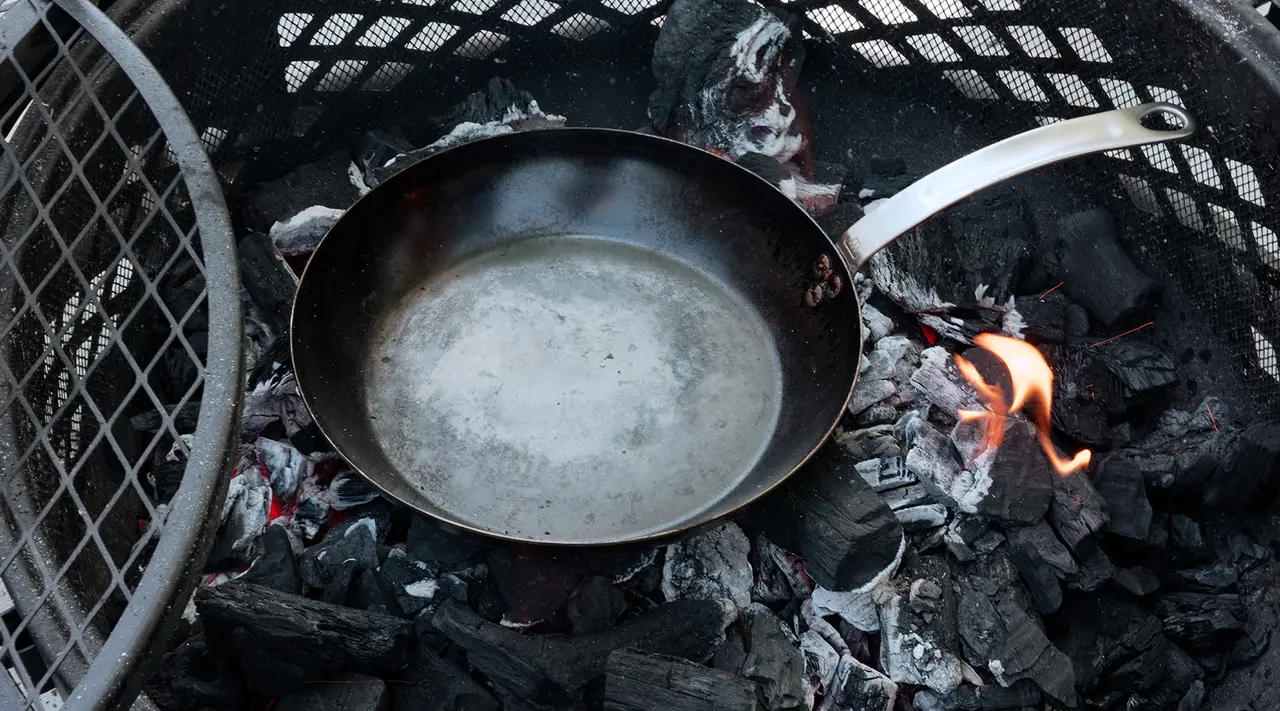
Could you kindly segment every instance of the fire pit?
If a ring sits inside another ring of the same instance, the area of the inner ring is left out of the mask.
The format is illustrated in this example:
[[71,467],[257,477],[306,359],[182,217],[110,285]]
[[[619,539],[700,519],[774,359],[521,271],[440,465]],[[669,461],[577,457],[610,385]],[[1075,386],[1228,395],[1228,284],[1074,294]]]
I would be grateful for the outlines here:
[[[177,0],[149,7],[121,0],[111,9],[163,73],[203,136],[234,213],[244,287],[246,384],[237,460],[199,590],[169,609],[188,613],[144,686],[148,700],[163,708],[756,710],[1207,709],[1267,708],[1280,567],[1272,560],[1280,535],[1272,506],[1280,479],[1280,334],[1275,102],[1280,53],[1275,30],[1250,8],[1213,0],[1144,4],[1111,0],[803,0],[759,6],[744,0],[436,0],[254,3],[232,8]],[[647,130],[705,147],[758,172],[807,209],[833,235],[929,170],[1004,136],[1067,118],[1154,100],[1182,105],[1201,127],[1189,142],[1112,152],[1018,179],[946,210],[879,254],[851,284],[834,284],[818,263],[806,301],[814,309],[842,290],[864,302],[865,366],[835,438],[784,486],[730,524],[657,550],[518,548],[451,532],[384,499],[330,450],[300,399],[285,345],[296,275],[325,231],[362,194],[413,161],[477,137],[569,124]],[[179,410],[172,435],[193,432]]]

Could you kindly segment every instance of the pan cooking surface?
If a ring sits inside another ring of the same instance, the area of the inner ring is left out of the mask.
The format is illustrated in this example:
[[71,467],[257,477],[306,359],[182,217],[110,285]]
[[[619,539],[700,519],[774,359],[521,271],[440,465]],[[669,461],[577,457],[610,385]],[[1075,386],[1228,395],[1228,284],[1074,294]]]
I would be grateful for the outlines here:
[[779,355],[765,322],[741,297],[707,276],[658,252],[591,237],[541,237],[472,257],[411,290],[376,326],[368,354],[365,401],[379,447],[405,478],[463,523],[532,539],[567,542],[645,535],[669,529],[722,498],[743,479],[765,450],[777,425],[782,394]]

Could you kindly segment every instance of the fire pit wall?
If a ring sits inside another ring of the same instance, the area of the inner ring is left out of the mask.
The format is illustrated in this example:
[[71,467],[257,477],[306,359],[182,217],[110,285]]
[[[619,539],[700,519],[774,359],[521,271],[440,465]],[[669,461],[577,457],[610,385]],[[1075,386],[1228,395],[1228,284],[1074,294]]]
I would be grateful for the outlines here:
[[[925,708],[1015,708],[1086,701],[1098,708],[1198,708],[1207,683],[1259,658],[1268,645],[1268,519],[1238,513],[1273,496],[1280,400],[1280,251],[1276,143],[1280,138],[1280,41],[1253,10],[1216,0],[1143,3],[1106,0],[803,0],[775,6],[797,17],[807,52],[799,75],[819,178],[843,184],[843,199],[819,221],[837,233],[872,200],[889,195],[936,166],[1012,133],[1101,110],[1160,100],[1185,106],[1201,126],[1192,140],[1075,160],[986,192],[922,225],[909,240],[886,251],[854,286],[867,302],[868,368],[834,444],[761,514],[651,556],[556,561],[457,542],[389,507],[324,453],[286,375],[288,354],[278,348],[293,287],[274,250],[297,256],[402,147],[431,145],[465,117],[484,123],[487,103],[530,108],[513,86],[571,124],[650,130],[651,58],[669,3],[646,0],[410,0],[404,2],[276,0],[224,5],[174,1],[150,7],[130,30],[176,90],[219,168],[238,219],[250,325],[250,386],[240,467],[197,608],[203,626],[169,655],[150,689],[163,706],[188,707],[287,697],[321,676],[352,671],[411,681],[388,683],[394,701],[409,709],[419,692],[473,708],[561,708],[586,698],[611,709],[683,708],[626,704],[637,698],[687,698],[703,683],[722,695],[689,708],[883,708],[886,698]],[[1039,347],[1056,373],[1053,424],[1061,449],[1095,448],[1094,466],[1067,478],[1051,473],[1028,427],[1013,426],[997,459],[976,466],[970,432],[955,426],[955,408],[977,405],[949,356],[961,351],[990,373],[970,344],[978,331],[1018,333]],[[653,652],[710,663],[695,669]],[[1247,688],[1214,703],[1256,699]],[[315,205],[294,227],[276,225]],[[379,160],[352,163],[367,148]]]

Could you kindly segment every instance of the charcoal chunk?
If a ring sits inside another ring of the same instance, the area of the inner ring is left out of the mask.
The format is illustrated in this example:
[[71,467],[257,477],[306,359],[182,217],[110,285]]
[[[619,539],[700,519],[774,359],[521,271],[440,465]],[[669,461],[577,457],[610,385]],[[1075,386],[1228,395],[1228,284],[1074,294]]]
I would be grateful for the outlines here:
[[1121,568],[1116,570],[1112,578],[1119,586],[1134,595],[1139,596],[1149,595],[1159,590],[1159,580],[1153,572],[1146,568],[1139,566],[1131,568]]
[[1042,693],[1034,683],[1028,680],[1021,680],[1008,687],[992,684],[981,687],[966,685],[960,687],[952,694],[945,697],[929,690],[919,691],[914,700],[918,711],[988,711],[1036,708],[1042,708]]
[[443,603],[433,618],[433,624],[453,642],[467,651],[469,664],[490,678],[497,686],[539,708],[548,708],[573,702],[588,682],[603,675],[609,654],[617,649],[630,648],[635,651],[673,655],[699,662],[708,660],[724,640],[724,630],[730,619],[729,611],[716,602],[700,601],[681,601],[666,603],[608,632],[571,637],[557,635],[527,636],[486,621],[467,607],[450,600]]
[[352,525],[344,529],[337,528],[329,532],[324,541],[309,548],[303,553],[300,565],[301,574],[307,585],[314,588],[324,588],[347,560],[354,560],[356,574],[375,568],[379,565],[378,551],[372,530],[375,526]]
[[196,591],[195,602],[197,610],[204,620],[210,646],[234,657],[248,688],[269,695],[280,695],[298,689],[303,682],[343,670],[374,674],[392,671],[405,666],[413,641],[413,624],[407,620],[331,605],[256,585],[237,581]]
[[361,674],[346,673],[332,677],[321,684],[312,684],[306,689],[281,696],[274,707],[280,711],[387,711],[389,704],[389,695],[385,683],[376,678]]
[[471,536],[452,533],[432,523],[422,516],[415,514],[412,518],[406,544],[406,552],[415,560],[437,564],[449,571],[461,570],[477,563],[485,558],[486,548]]
[[274,333],[281,334],[286,332],[289,324],[293,302],[298,286],[298,278],[291,268],[287,265],[268,234],[261,232],[251,232],[240,240],[238,250],[239,269],[245,289],[267,319]]
[[1177,369],[1172,359],[1161,349],[1134,336],[1099,343],[1091,349],[1099,359],[1125,386],[1127,398],[1131,401],[1147,400],[1177,382]]
[[1098,539],[1106,529],[1110,521],[1105,499],[1098,493],[1085,472],[1081,471],[1067,476],[1058,476],[1053,479],[1053,495],[1047,517],[1049,523],[1070,552],[1077,556],[1088,556],[1096,546]]
[[1159,284],[1138,269],[1125,251],[1117,232],[1114,218],[1106,208],[1095,208],[1063,217],[1056,223],[1057,233],[1050,246],[1058,268],[1058,275],[1067,294],[1087,309],[1094,318],[1109,327],[1128,321],[1152,308],[1159,297]]
[[594,576],[581,585],[570,600],[567,610],[573,633],[578,635],[604,632],[612,628],[617,620],[626,610],[627,605],[625,596],[608,577]]
[[1065,344],[1070,337],[1078,337],[1086,334],[1089,326],[1088,315],[1084,308],[1072,301],[1060,291],[1055,290],[1041,296],[1036,295],[1020,296],[1015,298],[1015,307],[1024,322],[1023,335],[1026,340],[1037,345],[1054,344]]
[[1146,538],[1151,525],[1152,508],[1147,496],[1143,473],[1131,464],[1131,460],[1111,455],[1100,462],[1094,482],[1098,492],[1106,502],[1110,520],[1107,530],[1114,534],[1138,540]]
[[1190,569],[1174,571],[1173,576],[1174,580],[1184,588],[1193,591],[1218,592],[1233,589],[1239,580],[1239,576],[1233,567],[1219,563]]
[[233,661],[227,655],[210,653],[209,646],[203,633],[198,632],[164,655],[156,670],[156,674],[148,683],[146,689],[149,696],[164,709],[240,709],[247,704],[245,684]]
[[266,233],[274,223],[284,220],[311,206],[322,205],[333,208],[346,209],[358,199],[359,191],[351,181],[349,171],[352,162],[345,149],[317,162],[303,165],[279,179],[260,184],[250,191],[244,202],[245,220],[250,229]]
[[902,526],[889,508],[858,471],[859,460],[840,444],[828,441],[804,468],[790,479],[767,503],[754,508],[742,522],[750,531],[763,533],[772,542],[804,559],[806,572],[820,585],[831,590],[854,590],[866,585],[897,565],[904,542]]
[[888,711],[893,708],[897,699],[898,685],[878,671],[860,662],[850,654],[844,654],[836,667],[830,690],[822,708],[831,711]]
[[1188,690],[1184,696],[1179,702],[1176,711],[1199,711],[1204,702],[1206,693],[1205,685],[1202,680],[1196,680]]
[[1195,651],[1210,651],[1228,647],[1233,644],[1244,630],[1246,615],[1243,602],[1238,594],[1204,594],[1187,592],[1164,595],[1156,603],[1157,613],[1163,621],[1166,634],[1188,649]]
[[736,524],[729,523],[702,535],[672,545],[667,549],[663,573],[662,591],[666,600],[689,599],[702,599],[706,600],[727,599],[741,609],[751,605],[750,594],[753,577],[748,555],[750,545],[746,536]]
[[1205,504],[1212,507],[1240,507],[1268,500],[1280,477],[1280,422],[1260,422],[1249,426],[1240,435],[1227,461],[1215,469],[1204,488],[1203,497]]
[[442,658],[433,651],[420,643],[404,673],[405,678],[412,680],[412,684],[394,684],[391,688],[392,711],[499,711],[499,704],[488,691],[455,662]]
[[963,663],[960,659],[953,577],[945,561],[935,556],[920,556],[909,563],[892,582],[891,593],[880,596],[879,613],[881,632],[880,666],[890,678],[899,683],[924,685],[940,693],[950,693],[959,686],[963,677]]
[[283,592],[300,595],[302,591],[302,579],[287,531],[283,526],[271,525],[263,536],[263,552],[251,569],[240,578],[243,582],[260,584]]
[[744,657],[737,673],[757,683],[765,711],[786,711],[802,706],[806,695],[804,684],[805,663],[803,654],[784,630],[781,622],[769,609],[757,603],[752,605],[740,614],[739,623],[745,643]]
[[1200,524],[1186,516],[1181,514],[1173,514],[1170,519],[1170,544],[1178,556],[1177,561],[1195,563],[1209,560],[1212,556]]
[[320,599],[324,602],[335,605],[346,605],[351,590],[359,574],[357,561],[353,559],[346,559],[332,572],[328,582],[323,585]]
[[756,691],[753,682],[720,670],[701,666],[678,657],[642,653],[628,650],[617,650],[609,655],[606,668],[604,711],[757,711]]
[[1048,614],[1056,611],[1062,603],[1062,592],[1060,578],[1076,575],[1079,569],[1070,554],[1045,521],[1036,525],[1010,528],[1007,533],[1010,558],[1028,589],[1037,612]]

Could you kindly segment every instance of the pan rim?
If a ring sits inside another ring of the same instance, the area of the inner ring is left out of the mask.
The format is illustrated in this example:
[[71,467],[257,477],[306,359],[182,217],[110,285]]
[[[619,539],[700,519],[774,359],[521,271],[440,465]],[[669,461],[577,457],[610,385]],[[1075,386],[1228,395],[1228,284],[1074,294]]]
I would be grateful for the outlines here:
[[[378,479],[346,457],[330,435],[324,421],[326,417],[315,408],[298,373],[297,363],[298,343],[295,326],[299,298],[313,262],[337,227],[370,195],[389,184],[406,171],[439,157],[480,143],[519,140],[526,135],[560,132],[577,133],[584,136],[615,135],[672,147],[676,150],[694,151],[717,159],[766,186],[788,201],[792,207],[830,246],[848,278],[851,287],[855,272],[839,247],[809,213],[780,191],[776,186],[750,170],[710,150],[657,135],[632,130],[596,127],[562,127],[537,128],[481,138],[450,147],[404,167],[358,198],[326,232],[304,265],[290,310],[289,325],[289,356],[297,391],[319,431],[349,467],[386,497],[430,519],[447,530],[462,531],[498,542],[539,547],[585,549],[593,548],[650,547],[716,527],[751,506],[786,482],[810,461],[829,440],[845,414],[858,380],[859,370],[856,366],[838,414],[805,455],[783,474],[775,475],[769,483],[740,504],[712,516],[694,515],[690,524],[615,539],[555,541],[497,532],[450,517],[426,511],[385,488]],[[844,290],[854,302],[857,329],[863,329],[861,302],[853,288]],[[855,363],[860,364],[864,356],[865,340],[858,333]],[[702,511],[714,508],[712,503]]]

